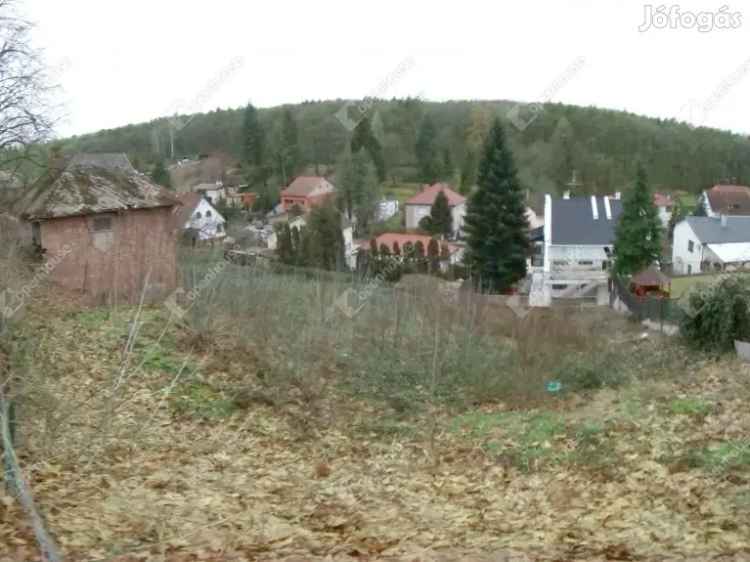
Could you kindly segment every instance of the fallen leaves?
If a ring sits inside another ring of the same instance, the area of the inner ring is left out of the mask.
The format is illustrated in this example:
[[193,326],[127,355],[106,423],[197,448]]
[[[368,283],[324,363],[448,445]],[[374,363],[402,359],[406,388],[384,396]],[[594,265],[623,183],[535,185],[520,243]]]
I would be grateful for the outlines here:
[[[522,417],[521,428],[536,427],[542,437],[526,441],[507,427],[514,413],[485,407],[482,420],[495,420],[479,432],[466,415],[456,425],[445,413],[431,450],[416,418],[410,431],[385,439],[352,431],[380,413],[367,404],[337,404],[348,413],[341,422],[302,433],[282,410],[253,400],[225,416],[190,417],[163,406],[163,387],[174,373],[154,371],[129,379],[125,400],[107,419],[98,398],[117,364],[118,317],[113,314],[108,323],[76,323],[75,318],[55,318],[39,329],[44,354],[55,359],[48,371],[50,389],[71,411],[50,445],[46,427],[37,419],[24,426],[30,465],[29,475],[37,501],[70,560],[106,559],[112,562],[143,560],[343,560],[589,561],[708,560],[716,553],[750,553],[750,501],[739,496],[747,481],[734,472],[722,477],[690,466],[676,472],[661,457],[680,454],[688,443],[722,441],[747,436],[750,418],[741,397],[717,397],[727,383],[712,377],[681,385],[680,395],[722,404],[700,420],[671,414],[653,398],[631,401],[609,390],[559,417],[540,416],[538,428]],[[564,458],[576,451],[579,436],[568,434],[566,427],[593,419],[603,426],[592,433],[592,448],[605,443],[612,458],[606,471],[583,463],[536,463],[524,473],[506,454],[524,445],[535,455]],[[34,560],[33,540],[13,499],[0,495],[0,560]],[[226,372],[207,370],[200,375],[218,389]],[[242,370],[225,358],[208,364],[235,372]],[[485,443],[493,441],[505,450],[496,456],[487,452]],[[166,370],[178,357],[158,361]],[[305,414],[302,405],[294,404],[298,416]],[[84,398],[88,408],[72,408]]]

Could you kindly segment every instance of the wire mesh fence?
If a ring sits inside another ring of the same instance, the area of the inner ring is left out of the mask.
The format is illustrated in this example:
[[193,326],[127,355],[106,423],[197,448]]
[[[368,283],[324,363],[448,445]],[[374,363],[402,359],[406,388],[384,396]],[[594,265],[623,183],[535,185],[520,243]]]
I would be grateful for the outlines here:
[[611,282],[611,292],[612,298],[617,297],[639,321],[648,320],[662,324],[668,324],[679,325],[686,317],[686,312],[678,300],[666,297],[651,295],[638,296],[630,291],[627,280],[614,275]]

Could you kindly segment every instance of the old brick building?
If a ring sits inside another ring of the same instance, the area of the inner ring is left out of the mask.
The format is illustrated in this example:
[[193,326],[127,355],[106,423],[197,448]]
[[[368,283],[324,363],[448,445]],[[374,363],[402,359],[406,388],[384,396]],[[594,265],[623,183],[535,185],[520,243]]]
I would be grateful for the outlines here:
[[93,302],[136,302],[143,293],[148,300],[158,299],[176,288],[176,232],[172,215],[173,208],[178,202],[171,194],[134,169],[124,154],[81,154],[74,157],[66,164],[50,170],[30,191],[21,202],[21,218],[31,224],[33,242],[43,250],[45,258],[54,265],[47,268],[52,281],[67,289],[79,292]]

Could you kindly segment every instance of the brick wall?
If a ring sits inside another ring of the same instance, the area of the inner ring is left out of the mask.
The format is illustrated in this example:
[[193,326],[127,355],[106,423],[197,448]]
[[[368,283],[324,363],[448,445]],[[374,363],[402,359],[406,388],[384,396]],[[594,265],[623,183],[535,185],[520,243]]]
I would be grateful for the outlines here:
[[[147,300],[152,301],[164,297],[176,288],[176,232],[174,228],[171,207],[154,209],[132,210],[117,214],[112,213],[49,220],[41,223],[41,243],[46,252],[46,259],[57,262],[50,274],[51,280],[67,289],[80,292],[96,303],[138,302],[148,276]],[[106,218],[110,218],[109,230],[106,223]]]

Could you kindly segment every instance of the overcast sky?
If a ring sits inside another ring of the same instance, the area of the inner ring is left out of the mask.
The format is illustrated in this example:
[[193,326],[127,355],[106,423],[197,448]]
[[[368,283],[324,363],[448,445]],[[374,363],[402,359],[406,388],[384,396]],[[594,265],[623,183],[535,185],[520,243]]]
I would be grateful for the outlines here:
[[740,132],[750,132],[750,4],[687,0],[674,5],[671,16],[649,18],[661,5],[628,0],[396,1],[361,2],[340,0],[295,1],[167,0],[23,0],[25,14],[36,23],[35,38],[58,73],[68,116],[59,128],[59,135],[77,134],[144,121],[179,111],[200,111],[244,105],[248,101],[263,107],[312,99],[357,98],[373,94],[383,97],[418,95],[431,100],[464,99],[507,99],[527,101],[553,101],[626,110],[651,116],[670,117]]

